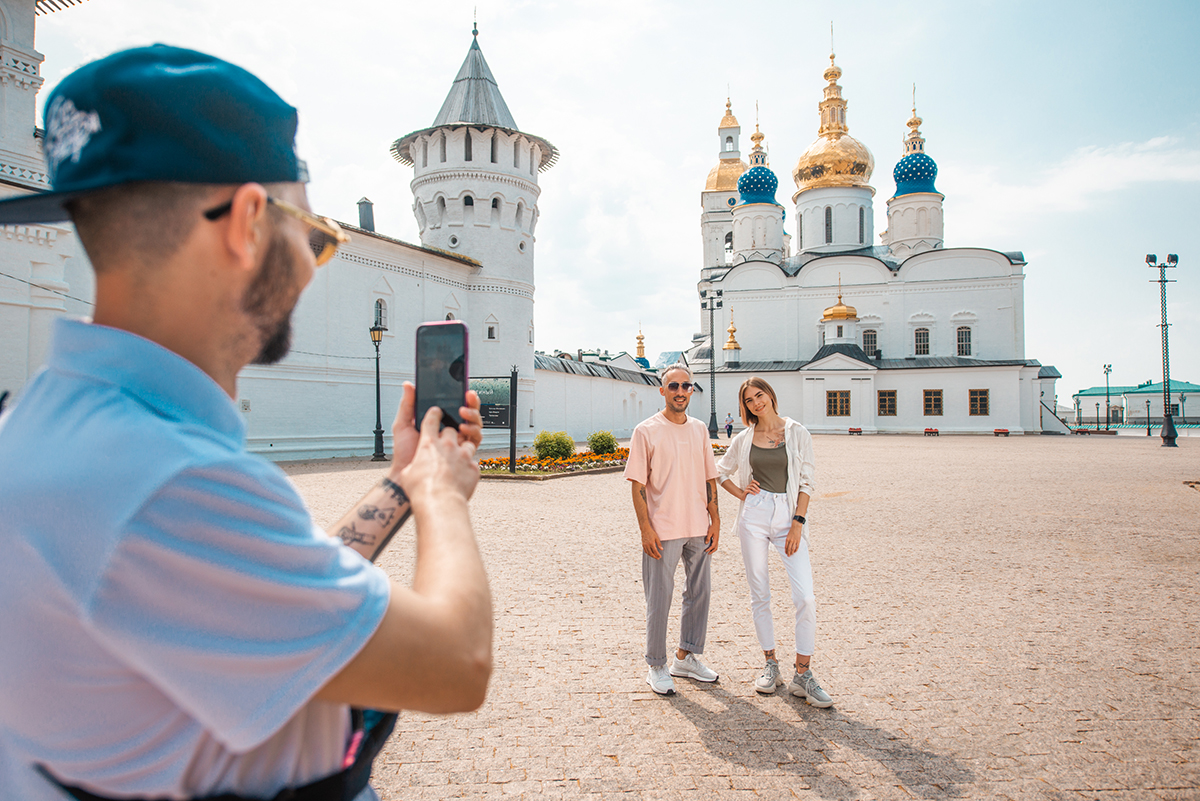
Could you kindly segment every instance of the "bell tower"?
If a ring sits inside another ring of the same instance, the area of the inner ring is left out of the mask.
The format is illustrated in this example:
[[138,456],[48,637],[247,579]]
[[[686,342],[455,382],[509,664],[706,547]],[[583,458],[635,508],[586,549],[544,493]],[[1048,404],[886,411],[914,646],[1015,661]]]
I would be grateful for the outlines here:
[[472,373],[502,375],[516,364],[524,377],[533,377],[534,234],[539,212],[538,174],[554,165],[560,153],[548,140],[519,130],[480,48],[476,25],[468,52],[432,125],[399,138],[390,147],[394,159],[415,169],[411,186],[422,245],[478,261],[467,301],[454,316],[467,322],[472,338]]

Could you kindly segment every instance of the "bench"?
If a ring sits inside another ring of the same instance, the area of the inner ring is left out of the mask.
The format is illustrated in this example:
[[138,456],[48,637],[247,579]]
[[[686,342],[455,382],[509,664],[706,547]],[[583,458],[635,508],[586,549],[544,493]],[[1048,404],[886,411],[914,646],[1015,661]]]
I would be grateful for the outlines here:
[[924,436],[939,436],[939,430],[936,428],[926,428],[924,431]]
[[862,432],[862,428],[849,428],[847,432],[851,435],[860,435],[861,437]]
[[999,436],[1009,437],[1009,429],[1002,429],[998,428],[993,431],[995,437],[1001,437]]

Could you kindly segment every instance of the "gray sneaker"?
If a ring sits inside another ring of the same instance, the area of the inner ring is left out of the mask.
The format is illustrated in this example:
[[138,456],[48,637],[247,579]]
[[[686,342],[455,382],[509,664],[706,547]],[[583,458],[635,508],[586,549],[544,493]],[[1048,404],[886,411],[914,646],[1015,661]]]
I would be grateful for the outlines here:
[[650,666],[647,675],[646,681],[656,694],[669,696],[675,694],[675,685],[665,665],[661,666]]
[[755,688],[757,692],[764,694],[770,694],[775,692],[776,688],[785,682],[782,678],[777,660],[768,658],[760,676],[755,681]]
[[688,653],[683,660],[675,658],[670,669],[670,675],[678,677],[684,677],[707,683],[715,682],[718,678],[718,673],[702,663],[700,659],[693,653]]
[[797,673],[789,685],[789,690],[795,697],[806,698],[810,705],[819,708],[827,708],[833,705],[832,699],[819,684],[811,670],[806,670],[803,674]]

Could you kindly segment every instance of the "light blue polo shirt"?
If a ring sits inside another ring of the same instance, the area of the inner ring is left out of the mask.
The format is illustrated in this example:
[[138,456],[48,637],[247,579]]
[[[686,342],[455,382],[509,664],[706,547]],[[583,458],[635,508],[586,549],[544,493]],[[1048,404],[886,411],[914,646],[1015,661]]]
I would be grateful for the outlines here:
[[227,792],[272,796],[282,786],[305,783],[338,770],[350,730],[347,707],[310,700],[317,691],[359,652],[375,631],[389,602],[389,583],[384,573],[315,526],[298,492],[278,467],[245,451],[245,425],[233,402],[209,376],[178,355],[126,331],[60,318],[47,364],[0,422],[0,798],[60,800],[62,795],[31,769],[40,762],[66,784],[79,784],[99,794],[183,798]]

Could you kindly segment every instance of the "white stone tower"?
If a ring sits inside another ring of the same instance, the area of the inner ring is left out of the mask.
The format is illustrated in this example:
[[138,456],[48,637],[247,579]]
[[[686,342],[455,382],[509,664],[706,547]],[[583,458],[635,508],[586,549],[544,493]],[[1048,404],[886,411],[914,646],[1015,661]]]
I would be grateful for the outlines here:
[[470,257],[482,263],[462,298],[448,287],[445,314],[465,320],[471,332],[471,372],[476,375],[503,375],[516,364],[525,380],[533,379],[534,232],[538,215],[538,172],[554,165],[559,151],[545,139],[519,131],[479,47],[476,27],[468,53],[432,126],[397,139],[390,149],[397,161],[414,167],[413,205],[422,245]]
[[897,187],[895,196],[888,200],[888,229],[880,235],[882,243],[888,246],[894,255],[902,259],[917,253],[942,248],[944,241],[943,195],[937,192],[934,183],[937,173],[936,162],[925,153],[925,141],[918,130],[923,120],[917,116],[914,102],[913,114],[907,124],[910,130],[905,142],[905,155],[895,167],[893,174]]
[[733,242],[731,210],[737,202],[737,180],[749,167],[741,160],[739,151],[740,127],[731,110],[731,102],[727,99],[725,114],[718,125],[719,147],[719,162],[710,172],[701,195],[701,231],[703,242],[703,258],[701,280],[706,282],[716,272],[725,270],[732,262]]
[[756,132],[751,136],[754,146],[750,155],[750,167],[737,181],[739,199],[733,208],[733,265],[750,261],[764,261],[779,265],[784,257],[784,225],[785,209],[774,199],[779,181],[769,167],[768,153],[762,144],[764,137],[756,125]]
[[873,156],[865,145],[849,135],[846,120],[847,101],[841,96],[841,86],[836,83],[842,72],[830,54],[831,64],[823,74],[828,83],[824,90],[824,99],[819,103],[820,118],[819,137],[800,158],[792,174],[798,190],[793,197],[797,218],[796,251],[815,253],[843,251],[869,247],[873,244],[873,220],[872,199],[874,191],[869,182],[874,166]]

